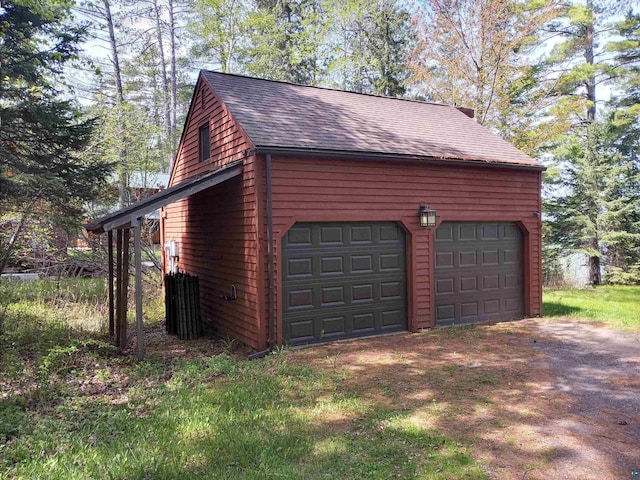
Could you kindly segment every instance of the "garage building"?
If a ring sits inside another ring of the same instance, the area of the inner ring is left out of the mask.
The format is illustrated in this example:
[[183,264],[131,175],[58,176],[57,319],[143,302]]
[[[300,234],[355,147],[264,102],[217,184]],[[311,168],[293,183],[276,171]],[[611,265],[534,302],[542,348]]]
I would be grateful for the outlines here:
[[448,325],[510,320],[541,314],[541,173],[544,167],[473,120],[473,111],[450,106],[339,91],[204,71],[199,76],[171,175],[170,186],[218,177],[210,187],[164,207],[161,217],[163,244],[174,241],[178,248],[173,259],[165,252],[165,271],[172,261],[181,270],[200,277],[202,313],[220,334],[233,337],[258,350],[277,344],[295,345]]

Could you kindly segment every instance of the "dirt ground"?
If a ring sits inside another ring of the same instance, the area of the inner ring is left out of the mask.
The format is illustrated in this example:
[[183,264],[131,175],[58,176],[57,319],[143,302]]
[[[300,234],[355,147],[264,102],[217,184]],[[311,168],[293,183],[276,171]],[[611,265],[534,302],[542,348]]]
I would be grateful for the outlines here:
[[[577,479],[584,480],[635,479],[634,470],[640,470],[640,334],[615,332],[604,327],[568,320],[529,319],[521,321],[470,328],[451,328],[422,333],[394,335],[312,347],[290,353],[292,360],[344,369],[343,391],[356,393],[374,408],[389,408],[402,413],[409,421],[426,428],[434,428],[453,438],[471,442],[475,457],[484,464],[492,479]],[[336,419],[335,429],[349,429],[349,419]]]
[[[640,478],[640,475],[632,475],[633,471],[640,472],[640,334],[618,332],[591,324],[567,321],[539,322],[534,324],[534,332],[538,339],[534,346],[548,357],[546,362],[554,378],[554,388],[558,391],[565,392],[569,397],[567,417],[561,425],[563,436],[568,439],[578,437],[583,448],[577,458],[580,463],[600,465],[610,462],[621,472],[621,476],[612,478]],[[566,465],[558,465],[559,472],[572,473]]]

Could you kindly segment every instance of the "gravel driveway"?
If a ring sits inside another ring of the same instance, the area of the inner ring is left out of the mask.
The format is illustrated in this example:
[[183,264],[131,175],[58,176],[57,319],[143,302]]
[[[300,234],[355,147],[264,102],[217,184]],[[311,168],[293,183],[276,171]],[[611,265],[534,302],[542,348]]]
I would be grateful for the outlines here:
[[[622,478],[639,478],[634,471],[640,471],[640,334],[616,331],[589,323],[558,320],[551,322],[536,320],[531,322],[534,348],[546,354],[548,366],[554,377],[555,389],[567,394],[571,399],[569,415],[548,428],[554,428],[566,433],[566,437],[581,437],[584,441],[581,459],[572,459],[569,463],[613,463],[619,472],[627,472]],[[573,478],[570,471],[566,471],[567,478]]]

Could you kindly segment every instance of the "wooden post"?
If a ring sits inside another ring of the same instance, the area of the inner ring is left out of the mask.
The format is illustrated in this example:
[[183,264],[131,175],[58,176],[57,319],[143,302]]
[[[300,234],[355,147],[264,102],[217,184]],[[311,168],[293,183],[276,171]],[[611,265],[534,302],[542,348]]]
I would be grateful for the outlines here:
[[118,229],[116,237],[116,291],[115,314],[116,312],[115,321],[115,341],[116,345],[120,346],[120,337],[122,318],[123,314],[122,309],[122,302],[121,302],[123,286],[123,256],[122,258],[123,233],[122,229]]
[[122,315],[118,333],[118,347],[123,350],[127,345],[127,320],[128,298],[129,274],[129,252],[130,230],[128,227],[123,230],[122,257],[122,294],[120,298],[121,305],[120,307]]
[[113,231],[109,230],[107,234],[108,238],[108,292],[109,314],[109,334],[110,338],[113,338],[115,332],[114,291],[114,276],[113,253]]
[[143,324],[142,297],[142,277],[141,254],[141,226],[140,228],[141,218],[136,218],[134,225],[134,244],[135,266],[135,291],[136,313],[137,341],[138,359],[141,360],[145,358],[145,342]]

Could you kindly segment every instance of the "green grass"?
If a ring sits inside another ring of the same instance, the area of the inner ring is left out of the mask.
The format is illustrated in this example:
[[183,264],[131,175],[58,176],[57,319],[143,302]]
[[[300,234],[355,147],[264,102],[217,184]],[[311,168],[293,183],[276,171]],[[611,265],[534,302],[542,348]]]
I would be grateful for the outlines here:
[[[149,362],[143,378],[133,375],[127,403],[120,404],[75,396],[60,398],[55,406],[29,413],[29,421],[25,422],[24,404],[3,401],[3,408],[13,429],[9,443],[0,447],[0,471],[8,478],[34,478],[65,479],[104,478],[124,479],[161,478],[261,479],[266,478],[484,478],[484,474],[471,461],[466,447],[432,430],[417,428],[404,421],[402,413],[391,410],[370,409],[356,398],[346,399],[339,395],[326,399],[318,395],[327,388],[337,388],[332,379],[308,368],[290,365],[285,359],[275,357],[251,363],[220,355],[203,361],[172,364],[170,378],[166,380],[158,365]],[[352,427],[345,431],[332,428],[331,419],[336,412],[349,415]]]
[[594,288],[575,289],[565,290],[545,290],[543,296],[543,311],[545,317],[567,317],[596,320],[618,329],[640,331],[640,286],[601,286]]
[[[412,412],[402,404],[381,407],[361,393],[343,388],[346,372],[336,368],[321,368],[289,361],[289,354],[282,352],[251,362],[222,353],[209,358],[169,359],[154,355],[142,363],[129,356],[118,355],[105,341],[97,320],[104,324],[103,297],[105,284],[75,281],[59,288],[46,283],[22,284],[4,288],[4,300],[13,299],[5,320],[5,331],[0,337],[1,367],[0,376],[0,479],[180,479],[184,478],[245,479],[421,478],[428,479],[484,479],[487,473],[471,459],[472,445],[464,440],[449,438],[436,429],[417,426],[408,420]],[[91,319],[92,329],[82,325],[84,315]],[[490,376],[480,382],[492,382]]]

